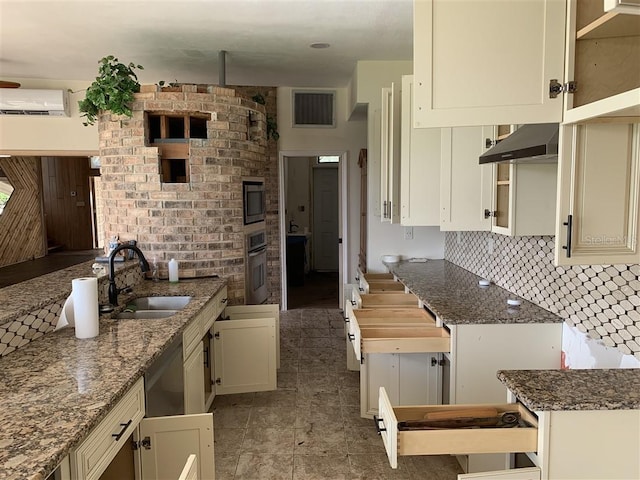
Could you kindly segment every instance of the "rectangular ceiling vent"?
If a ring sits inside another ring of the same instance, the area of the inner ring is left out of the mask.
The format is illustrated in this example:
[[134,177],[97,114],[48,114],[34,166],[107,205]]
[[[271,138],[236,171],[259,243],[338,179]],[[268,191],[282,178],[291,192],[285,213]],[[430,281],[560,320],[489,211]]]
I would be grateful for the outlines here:
[[293,127],[335,127],[335,91],[294,91],[293,106],[294,106]]

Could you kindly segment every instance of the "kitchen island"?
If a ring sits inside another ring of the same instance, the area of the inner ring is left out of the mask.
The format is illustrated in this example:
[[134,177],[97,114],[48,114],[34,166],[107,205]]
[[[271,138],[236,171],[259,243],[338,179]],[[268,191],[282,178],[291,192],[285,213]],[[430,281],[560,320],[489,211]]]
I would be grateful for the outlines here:
[[586,369],[580,370],[506,370],[497,372],[498,379],[508,388],[510,402],[518,402],[536,415],[538,423],[536,452],[529,455],[538,471],[538,478],[553,480],[587,480],[614,479],[623,480],[640,478],[640,369]]
[[[40,480],[46,478],[106,415],[144,373],[153,362],[184,330],[189,323],[226,284],[225,280],[217,278],[182,280],[178,283],[144,281],[136,285],[129,297],[153,295],[192,296],[188,305],[171,317],[162,319],[129,319],[115,320],[106,315],[101,316],[99,336],[91,339],[76,339],[73,328],[67,328],[47,334],[0,359],[0,378],[2,378],[0,424],[0,479],[27,479]],[[13,309],[29,311],[43,302],[27,285],[19,284],[9,288],[21,288],[27,293],[19,300],[24,306],[11,305]],[[69,275],[78,276],[76,270],[60,276],[60,282],[56,290],[52,283],[49,290],[42,294],[47,297],[63,295],[70,287]],[[4,288],[0,293],[0,299],[8,295]],[[129,298],[121,294],[121,306]],[[19,301],[12,295],[13,304]]]

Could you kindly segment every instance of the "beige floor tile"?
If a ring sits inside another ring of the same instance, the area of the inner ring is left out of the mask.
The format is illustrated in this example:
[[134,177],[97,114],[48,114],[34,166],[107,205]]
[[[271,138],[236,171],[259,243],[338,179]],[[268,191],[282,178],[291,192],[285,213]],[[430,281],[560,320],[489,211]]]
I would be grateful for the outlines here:
[[360,387],[339,387],[339,393],[340,401],[341,405],[360,405]]
[[310,455],[303,455],[295,454],[294,459],[293,480],[347,480],[351,477],[351,473],[349,459],[346,454]]
[[214,451],[216,456],[219,454],[233,453],[237,454],[242,445],[243,440],[246,429],[244,428],[224,428],[216,427],[214,430]]
[[277,388],[283,390],[296,390],[298,383],[298,372],[285,372],[277,371]]
[[301,333],[302,338],[316,338],[320,337],[331,338],[333,335],[332,329],[327,325],[327,326],[323,328],[317,327],[311,328],[307,328],[303,327]]
[[239,457],[239,452],[227,453],[221,453],[215,452],[215,480],[233,480],[234,478]]
[[234,406],[252,406],[255,395],[255,393],[245,393],[241,394],[216,395],[213,403],[212,408],[216,408]]
[[344,428],[312,426],[312,428],[295,428],[295,439],[294,454],[327,454],[346,453],[347,447]]
[[341,408],[342,420],[345,428],[358,427],[370,427],[373,425],[375,425],[373,420],[368,418],[362,418],[360,414],[360,405],[341,405],[340,410]]
[[[351,474],[351,479],[356,480],[413,480],[412,475],[404,465],[400,464],[397,469],[392,469],[389,465],[387,455],[371,454],[349,454]],[[429,480],[426,475],[423,480]]]
[[252,427],[247,429],[244,438],[241,449],[243,453],[255,453],[288,454],[293,454],[294,446],[294,428],[272,428]]
[[294,407],[296,403],[297,392],[292,390],[275,390],[273,391],[257,392],[254,401],[254,407],[264,407],[268,406],[281,407],[290,406]]
[[317,405],[305,405],[296,407],[296,416],[295,427],[298,428],[325,427],[330,427],[336,429],[342,429],[344,424],[339,406]]
[[225,407],[214,407],[213,412],[214,424],[214,428],[246,428],[250,414],[251,408],[247,406],[227,406]]
[[297,397],[297,405],[330,406],[340,407],[340,403],[339,396],[335,393],[330,393],[313,390],[308,391],[299,391]]
[[297,416],[297,411],[296,407],[285,405],[280,406],[253,407],[250,416],[248,426],[252,428],[262,427],[267,428],[291,428],[295,425]]
[[239,458],[238,465],[236,471],[235,480],[291,480],[293,473],[293,454],[275,454],[253,453],[242,453]]
[[368,427],[352,427],[348,429],[347,441],[348,453],[351,454],[378,453],[381,457],[387,458],[382,439],[378,434],[373,424]]

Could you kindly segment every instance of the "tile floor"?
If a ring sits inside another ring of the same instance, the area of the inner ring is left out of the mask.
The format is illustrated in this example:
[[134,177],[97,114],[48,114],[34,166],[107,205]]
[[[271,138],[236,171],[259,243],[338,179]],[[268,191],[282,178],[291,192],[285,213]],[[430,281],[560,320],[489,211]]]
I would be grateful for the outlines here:
[[339,309],[294,309],[280,314],[281,345],[281,367],[278,372],[278,390],[269,392],[219,396],[213,400],[216,480],[265,479],[310,480],[314,479],[347,480],[405,479],[410,480],[454,480],[461,471],[453,456],[400,457],[398,470],[390,469],[381,438],[377,434],[372,420],[361,418],[359,414],[359,373],[347,371],[343,319]]

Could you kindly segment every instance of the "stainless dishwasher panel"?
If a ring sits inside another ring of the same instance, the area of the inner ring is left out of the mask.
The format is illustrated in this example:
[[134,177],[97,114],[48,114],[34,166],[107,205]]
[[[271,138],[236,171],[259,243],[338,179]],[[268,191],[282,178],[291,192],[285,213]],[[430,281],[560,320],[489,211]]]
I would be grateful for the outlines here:
[[154,362],[144,375],[145,387],[146,417],[153,417],[185,414],[184,398],[184,381],[182,336],[180,335]]

